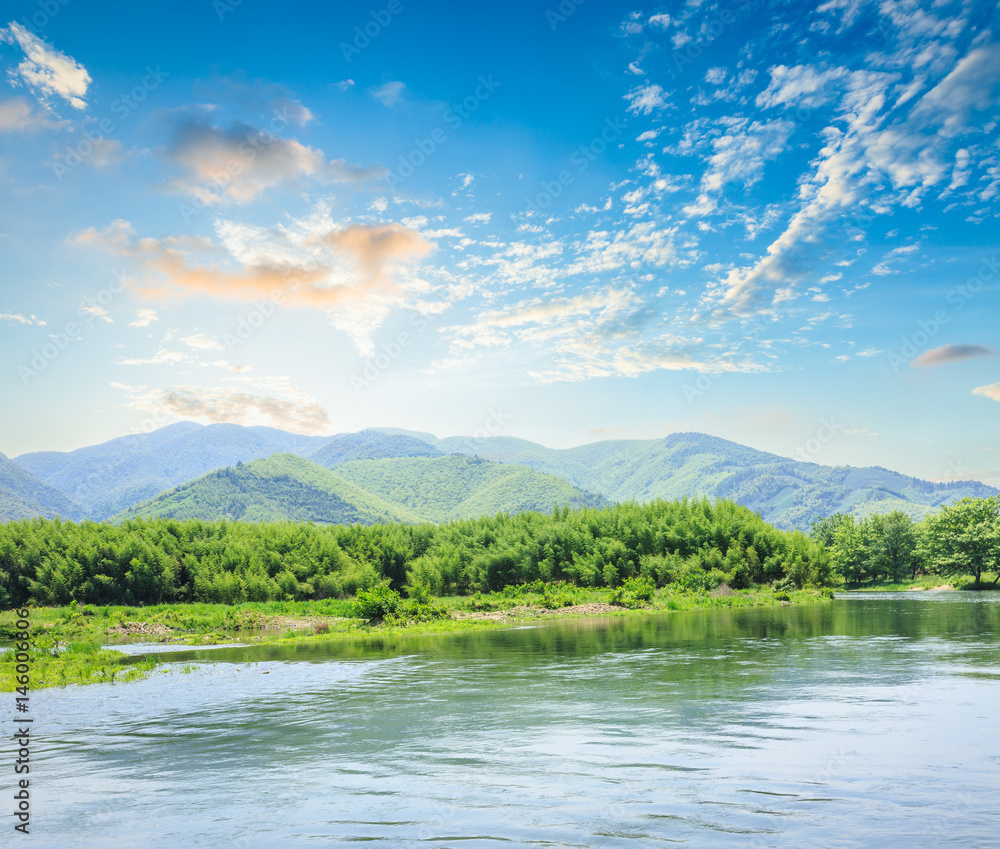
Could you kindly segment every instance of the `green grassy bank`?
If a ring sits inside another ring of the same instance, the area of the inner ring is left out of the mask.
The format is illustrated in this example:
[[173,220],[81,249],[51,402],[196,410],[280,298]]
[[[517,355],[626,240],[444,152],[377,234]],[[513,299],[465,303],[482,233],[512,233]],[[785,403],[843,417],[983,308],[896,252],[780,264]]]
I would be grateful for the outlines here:
[[[495,593],[425,599],[382,619],[363,618],[354,599],[289,602],[264,602],[236,604],[169,604],[139,607],[78,605],[29,608],[29,690],[73,684],[120,682],[146,677],[164,662],[157,658],[135,659],[103,646],[125,640],[201,646],[240,642],[248,645],[377,640],[389,635],[450,633],[510,627],[568,617],[619,616],[675,611],[813,603],[829,599],[828,590],[776,591],[767,587],[744,590],[687,591],[669,587],[649,593],[550,585],[532,588],[511,588]],[[12,648],[0,655],[0,691],[13,692],[18,685],[17,656]],[[15,610],[0,614],[0,640],[12,640],[17,633]]]

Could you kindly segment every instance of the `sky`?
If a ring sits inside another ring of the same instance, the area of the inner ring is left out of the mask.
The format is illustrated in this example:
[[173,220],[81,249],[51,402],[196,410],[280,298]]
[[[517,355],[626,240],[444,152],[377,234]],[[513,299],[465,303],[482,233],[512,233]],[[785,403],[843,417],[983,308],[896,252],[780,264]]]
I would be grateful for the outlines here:
[[1000,227],[1000,49],[996,3],[971,0],[692,1],[649,4],[566,0],[485,5],[421,0],[266,4],[256,0],[85,3],[80,0],[14,0],[0,26],[0,452],[68,450],[183,420],[272,426],[315,435],[389,426],[449,435],[517,436],[557,447],[694,430],[813,463],[881,466],[934,480],[977,479],[1000,486]]

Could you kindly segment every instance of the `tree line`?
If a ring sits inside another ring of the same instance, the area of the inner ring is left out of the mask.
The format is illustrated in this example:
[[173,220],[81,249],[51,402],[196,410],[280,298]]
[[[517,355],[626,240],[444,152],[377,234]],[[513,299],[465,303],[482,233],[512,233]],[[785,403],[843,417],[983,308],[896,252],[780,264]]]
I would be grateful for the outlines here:
[[861,586],[882,581],[901,582],[914,579],[918,574],[934,574],[944,576],[973,575],[977,586],[982,585],[984,573],[995,573],[994,586],[1000,581],[1000,495],[986,498],[965,498],[918,522],[900,511],[858,519],[853,516],[839,513],[814,522],[810,536],[830,550],[834,567],[849,586]]
[[724,583],[736,589],[768,584],[783,587],[828,585],[834,580],[833,559],[822,543],[798,531],[777,530],[752,511],[727,500],[685,499],[621,504],[604,509],[557,507],[549,514],[527,512],[432,524],[321,525],[289,522],[262,523],[138,518],[120,524],[34,519],[0,524],[0,601],[1,605],[124,604],[130,605],[193,601],[226,603],[347,597],[383,583],[398,591],[419,587],[436,595],[483,593],[534,581],[562,581],[580,586],[617,587],[631,577],[645,577],[658,585],[705,591]]

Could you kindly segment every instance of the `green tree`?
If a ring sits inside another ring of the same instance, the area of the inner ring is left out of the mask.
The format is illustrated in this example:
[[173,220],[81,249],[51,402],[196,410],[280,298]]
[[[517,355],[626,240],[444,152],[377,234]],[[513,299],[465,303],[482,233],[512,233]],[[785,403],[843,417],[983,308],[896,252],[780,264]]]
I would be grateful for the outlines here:
[[990,571],[997,572],[993,587],[1000,581],[1000,495],[986,498],[964,498],[954,504],[945,506],[939,514],[927,518],[923,524],[924,548],[928,561],[936,571],[944,575],[970,573],[975,576],[976,587],[980,585],[982,574]]
[[891,581],[897,582],[914,578],[920,561],[918,550],[920,538],[913,520],[906,514],[900,511],[894,511],[887,515],[872,515],[868,521],[869,531],[868,535],[872,561],[871,568],[875,577],[884,576]]

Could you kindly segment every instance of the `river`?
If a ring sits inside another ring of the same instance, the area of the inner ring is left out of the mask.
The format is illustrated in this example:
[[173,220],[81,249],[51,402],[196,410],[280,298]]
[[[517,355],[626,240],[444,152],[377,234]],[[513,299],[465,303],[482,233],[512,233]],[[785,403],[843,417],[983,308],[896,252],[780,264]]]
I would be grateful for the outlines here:
[[171,653],[163,671],[141,682],[44,690],[33,693],[32,836],[11,835],[31,847],[235,847],[387,846],[392,847],[595,847],[687,845],[697,847],[994,847],[1000,843],[1000,593],[851,594],[816,606],[683,613],[557,622],[534,628],[391,640],[377,646],[325,645]]

